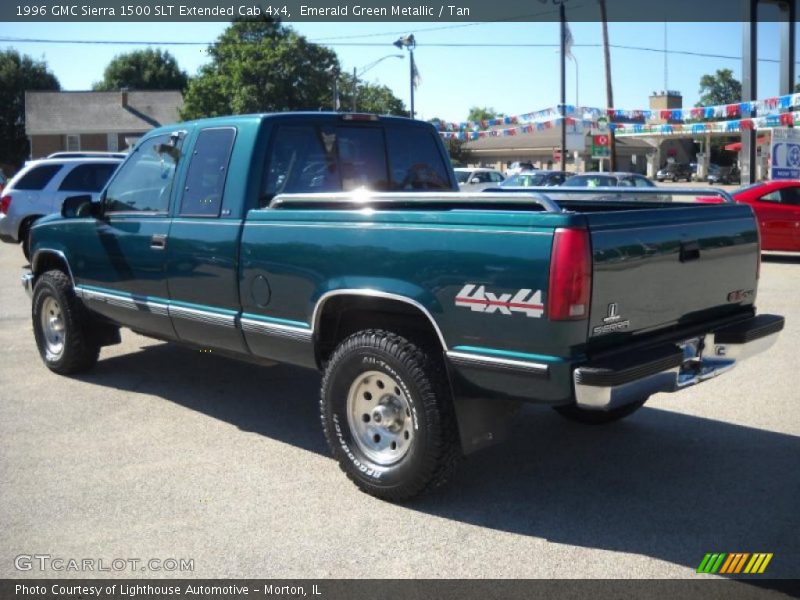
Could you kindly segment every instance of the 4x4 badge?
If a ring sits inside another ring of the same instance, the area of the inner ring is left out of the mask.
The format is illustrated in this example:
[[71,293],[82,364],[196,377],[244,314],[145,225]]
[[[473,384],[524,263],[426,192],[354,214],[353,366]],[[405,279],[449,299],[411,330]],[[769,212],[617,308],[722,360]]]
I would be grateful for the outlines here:
[[510,315],[514,312],[520,312],[531,318],[541,318],[544,313],[544,307],[542,303],[540,290],[522,289],[513,294],[509,293],[497,294],[485,291],[485,285],[467,284],[461,290],[455,298],[455,305],[459,307],[467,307],[473,311],[490,314],[496,312],[505,315]]

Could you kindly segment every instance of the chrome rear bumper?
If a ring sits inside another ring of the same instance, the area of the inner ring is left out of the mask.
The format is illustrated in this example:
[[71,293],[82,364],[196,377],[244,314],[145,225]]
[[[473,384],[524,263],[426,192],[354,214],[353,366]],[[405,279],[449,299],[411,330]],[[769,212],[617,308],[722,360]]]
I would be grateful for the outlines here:
[[667,344],[650,350],[578,367],[573,373],[576,403],[581,408],[592,410],[608,410],[645,399],[654,393],[663,392],[674,392],[718,376],[728,371],[741,361],[766,350],[774,344],[784,326],[784,318],[776,315],[761,315],[691,339],[679,344]]
[[33,289],[33,285],[34,275],[29,272],[25,272],[21,277],[21,283],[30,300],[32,299]]

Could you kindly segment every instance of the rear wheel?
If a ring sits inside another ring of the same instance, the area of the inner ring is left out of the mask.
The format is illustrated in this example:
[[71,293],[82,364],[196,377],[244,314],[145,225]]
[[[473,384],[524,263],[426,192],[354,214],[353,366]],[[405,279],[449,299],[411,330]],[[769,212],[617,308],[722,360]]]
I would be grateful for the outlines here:
[[32,315],[34,335],[41,357],[49,369],[60,374],[71,374],[86,370],[94,365],[99,357],[100,345],[92,337],[89,331],[89,320],[83,307],[75,296],[68,276],[61,271],[53,270],[45,273],[37,279],[33,292]]
[[407,339],[386,331],[368,330],[353,334],[337,347],[327,366],[322,384],[320,408],[323,428],[329,446],[340,467],[361,490],[379,498],[391,501],[405,500],[444,483],[456,467],[461,456],[455,417],[442,364],[434,352],[427,352]]
[[606,411],[600,410],[590,410],[581,408],[574,404],[570,405],[553,407],[562,416],[570,420],[586,424],[592,424],[597,425],[606,424],[618,421],[634,413],[646,403],[647,399]]

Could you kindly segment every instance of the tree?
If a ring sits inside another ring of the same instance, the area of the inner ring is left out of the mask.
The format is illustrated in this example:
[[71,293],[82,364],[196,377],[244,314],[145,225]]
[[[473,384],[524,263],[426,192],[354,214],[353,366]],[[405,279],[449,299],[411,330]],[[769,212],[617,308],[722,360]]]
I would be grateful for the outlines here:
[[[405,107],[402,101],[394,95],[392,91],[386,86],[359,81],[357,86],[356,111],[386,115],[409,116],[409,112]],[[353,80],[350,76],[346,89],[340,95],[340,105],[342,111],[351,111],[353,104]]]
[[[443,142],[454,167],[465,166],[472,162],[474,155],[466,146],[468,140],[461,140],[454,138],[445,138]],[[427,121],[438,126],[439,123],[446,122],[442,119],[436,117]]]
[[97,91],[109,91],[127,88],[133,90],[185,90],[188,83],[188,77],[185,71],[180,69],[176,60],[168,51],[148,48],[144,50],[139,50],[115,56],[105,69],[103,80],[94,84],[93,89]]
[[477,122],[486,120],[490,120],[495,118],[505,116],[501,113],[499,113],[492,107],[485,107],[472,106],[467,117],[467,121],[472,122]]
[[719,69],[714,75],[708,74],[703,75],[700,81],[700,99],[697,106],[714,106],[732,104],[741,102],[742,92],[742,86],[740,82],[734,78],[732,70],[728,69]]
[[800,93],[800,82],[799,82],[795,84],[793,92],[796,93]]
[[451,161],[454,167],[461,166],[465,166],[473,161],[474,154],[466,147],[467,141],[452,138],[450,139],[443,140]]
[[48,69],[44,62],[35,60],[26,55],[20,55],[16,50],[0,51],[0,163],[9,165],[15,168],[19,167],[29,155],[30,151],[28,139],[25,130],[25,91],[61,90],[57,79]]
[[229,114],[297,110],[315,110],[332,107],[333,71],[340,71],[336,54],[331,50],[309,42],[305,37],[273,20],[267,18],[259,20],[242,20],[233,22],[208,49],[211,60],[189,84],[181,117],[188,119]]

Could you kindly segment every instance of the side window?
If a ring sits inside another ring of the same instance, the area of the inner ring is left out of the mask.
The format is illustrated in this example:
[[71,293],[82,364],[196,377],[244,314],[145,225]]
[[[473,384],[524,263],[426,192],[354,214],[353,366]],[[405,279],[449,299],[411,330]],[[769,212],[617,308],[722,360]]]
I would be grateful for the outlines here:
[[57,172],[64,166],[60,164],[49,164],[38,166],[33,168],[25,174],[14,184],[14,188],[18,190],[36,191],[41,190],[50,182]]
[[503,176],[499,173],[495,172],[491,172],[490,174],[490,178],[492,182],[498,183],[503,181],[504,180]]
[[634,178],[635,187],[637,187],[648,188],[653,186],[652,182],[645,178],[639,177]]
[[781,189],[781,196],[783,204],[792,205],[800,205],[800,188],[794,187],[789,187]]
[[219,216],[231,152],[236,132],[235,128],[211,128],[200,131],[191,156],[179,214],[185,216],[204,216],[215,217]]
[[106,212],[134,212],[163,213],[168,211],[171,190],[180,151],[169,134],[148,138],[135,149],[132,156],[121,167],[107,189],[106,196]]
[[426,129],[415,127],[398,128],[388,127],[386,133],[390,172],[390,191],[415,190],[450,190],[450,180],[444,160],[439,151],[438,143],[432,132]]
[[76,166],[63,180],[59,187],[59,191],[76,191],[94,193],[100,192],[118,165],[113,163],[99,163],[97,164],[84,164]]
[[775,203],[781,203],[781,190],[777,190],[770,193],[766,194],[762,196],[757,200],[761,201]]
[[623,178],[618,181],[618,186],[623,187],[634,187],[635,183],[635,179],[631,178]]

